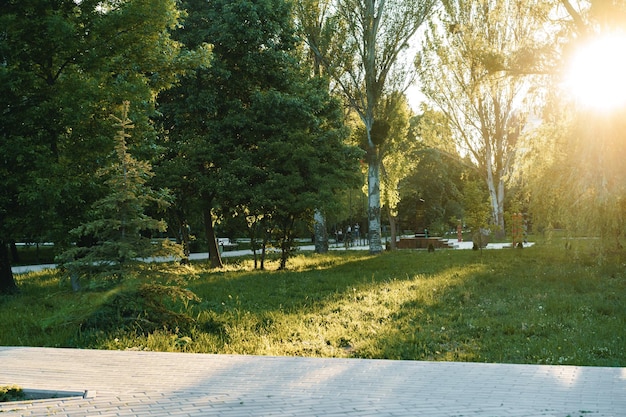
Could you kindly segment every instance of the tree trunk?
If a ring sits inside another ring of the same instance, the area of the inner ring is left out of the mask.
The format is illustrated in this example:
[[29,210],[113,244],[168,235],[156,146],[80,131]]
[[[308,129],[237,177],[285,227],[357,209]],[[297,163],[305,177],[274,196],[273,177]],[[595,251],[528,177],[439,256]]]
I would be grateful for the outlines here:
[[497,195],[497,202],[498,200],[497,209],[497,217],[496,219],[499,229],[496,233],[496,238],[501,239],[505,238],[505,233],[504,208],[504,202],[505,188],[504,181],[501,176],[498,182]]
[[267,240],[265,237],[263,240],[261,251],[260,270],[264,270],[265,262],[266,250]]
[[368,224],[369,226],[368,231],[370,250],[370,254],[377,254],[383,251],[381,235],[381,211],[380,188],[380,168],[378,159],[376,146],[370,145],[368,153]]
[[290,245],[286,242],[282,242],[284,243],[281,246],[281,255],[279,267],[278,269],[281,270],[285,270],[289,254],[289,248],[286,246]]
[[[10,244],[10,248],[12,261],[14,263],[18,263],[20,262],[19,251],[18,253],[16,242],[12,241]],[[39,261],[38,250],[38,243],[37,246],[37,262]]]
[[493,163],[491,160],[491,149],[488,145],[486,156],[487,162],[486,166],[487,182],[490,198],[492,219],[494,224],[498,226],[498,230],[495,231],[496,238],[500,239],[504,237],[504,207],[503,209],[505,192],[504,187],[504,181],[501,172],[494,172],[495,168]]
[[0,294],[9,294],[17,292],[17,286],[14,279],[11,268],[11,263],[9,255],[9,251],[7,242],[0,240]]
[[395,251],[396,247],[397,233],[397,228],[396,217],[391,215],[388,215],[388,219],[390,224],[390,249]]
[[316,209],[314,215],[314,229],[315,249],[315,253],[321,254],[323,253],[327,253],[329,248],[328,237],[325,220],[325,216],[320,210]]
[[498,226],[498,230],[495,231],[497,238],[501,238],[504,231],[503,205],[504,195],[504,185],[501,179],[497,184],[493,170],[493,164],[488,162],[487,167],[487,183],[490,199],[492,221]]
[[222,268],[223,266],[218,246],[213,223],[212,208],[210,204],[208,204],[203,208],[203,213],[205,229],[206,236],[208,244],[209,259],[211,267],[216,268]]
[[182,263],[189,263],[190,251],[190,239],[189,226],[186,220],[183,220],[180,224],[180,235],[181,241],[183,248],[183,253],[184,259],[183,257]]
[[256,234],[252,231],[250,231],[249,234],[250,238],[250,242],[252,253],[253,253],[254,269],[257,269],[258,265],[258,250],[256,238]]

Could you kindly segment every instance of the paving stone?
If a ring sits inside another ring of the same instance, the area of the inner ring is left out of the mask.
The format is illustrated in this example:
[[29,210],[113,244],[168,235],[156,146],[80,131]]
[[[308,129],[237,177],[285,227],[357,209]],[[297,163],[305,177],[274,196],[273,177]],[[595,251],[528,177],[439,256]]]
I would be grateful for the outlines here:
[[16,384],[24,388],[89,392],[84,398],[45,400],[0,404],[0,416],[164,416],[355,416],[498,417],[626,417],[626,368],[554,366],[309,358],[192,354],[133,351],[110,351],[15,347],[0,347],[0,385]]

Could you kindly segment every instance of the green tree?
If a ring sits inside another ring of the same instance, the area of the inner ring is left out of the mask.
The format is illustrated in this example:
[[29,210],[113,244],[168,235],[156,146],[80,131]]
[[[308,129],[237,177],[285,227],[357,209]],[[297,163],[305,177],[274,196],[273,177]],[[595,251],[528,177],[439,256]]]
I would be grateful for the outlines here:
[[136,159],[129,154],[126,144],[130,135],[126,130],[135,128],[128,116],[130,102],[123,102],[120,117],[112,116],[115,122],[114,126],[119,129],[115,136],[115,162],[97,173],[103,178],[107,188],[107,194],[92,205],[89,221],[69,232],[79,241],[86,239],[91,241],[89,246],[76,246],[66,251],[59,257],[63,267],[67,269],[71,277],[74,288],[78,289],[78,279],[83,276],[89,277],[95,272],[106,277],[122,278],[131,268],[134,263],[157,256],[181,256],[181,249],[166,239],[153,240],[152,233],[166,232],[166,223],[162,220],[155,219],[145,213],[152,204],[162,211],[170,204],[170,197],[167,190],[154,190],[146,183],[153,175],[150,164]]
[[462,159],[456,150],[447,118],[441,113],[424,106],[422,113],[412,118],[411,124],[417,138],[412,155],[415,165],[407,177],[400,182],[399,187],[401,201],[398,208],[401,221],[408,228],[417,231],[425,227],[435,233],[444,232],[455,227],[464,217],[464,213],[472,208],[464,204],[463,194],[468,180],[476,168],[470,161]]
[[574,4],[561,0],[570,18],[561,22],[564,41],[554,53],[560,58],[559,65],[554,66],[546,102],[542,115],[543,123],[531,138],[529,151],[526,155],[524,170],[527,174],[518,179],[529,197],[529,204],[534,224],[539,228],[561,227],[567,230],[569,234],[582,234],[599,237],[595,246],[600,262],[609,250],[622,249],[626,217],[626,171],[621,157],[626,148],[624,136],[626,109],[622,106],[599,110],[582,102],[576,102],[563,91],[561,84],[567,69],[567,63],[578,47],[591,39],[609,34],[622,32],[626,24],[626,3],[620,2],[585,1]]
[[167,131],[167,146],[172,158],[166,158],[162,165],[175,165],[179,170],[180,186],[175,187],[176,191],[187,186],[198,197],[204,216],[211,263],[216,267],[222,266],[215,240],[215,221],[227,216],[246,216],[254,230],[263,222],[263,231],[272,230],[278,234],[284,262],[290,251],[294,219],[311,214],[313,196],[317,193],[318,204],[326,187],[334,187],[332,179],[342,177],[349,161],[356,161],[355,155],[340,142],[345,133],[341,123],[341,114],[324,86],[327,82],[299,68],[297,44],[290,3],[280,0],[253,0],[234,3],[229,1],[187,2],[190,20],[176,35],[187,45],[205,42],[213,45],[211,66],[198,68],[192,76],[182,77],[179,86],[163,95],[160,100],[164,127]]
[[378,122],[385,124],[387,132],[380,132],[385,134],[385,138],[381,143],[379,151],[381,155],[381,202],[386,210],[390,228],[390,249],[396,249],[398,206],[401,198],[399,184],[405,178],[414,170],[417,165],[416,149],[417,143],[414,129],[410,129],[410,119],[412,114],[405,96],[401,93],[396,92],[387,96],[382,100],[377,117]]
[[245,198],[241,203],[254,213],[262,215],[268,219],[282,253],[280,268],[285,268],[287,260],[294,248],[294,227],[297,220],[310,220],[315,209],[332,200],[336,191],[356,182],[358,178],[358,162],[361,154],[358,149],[344,145],[347,132],[344,126],[340,103],[329,96],[327,89],[323,88],[326,81],[318,78],[308,80],[305,75],[296,72],[293,87],[283,92],[271,91],[261,96],[253,104],[250,110],[253,114],[255,146],[249,153],[250,165],[256,173]]
[[492,217],[500,232],[504,233],[504,207],[506,182],[512,170],[518,148],[518,139],[526,124],[528,110],[525,106],[532,97],[531,87],[537,83],[536,75],[527,75],[534,62],[527,62],[527,57],[540,49],[538,39],[546,21],[541,17],[546,5],[542,0],[528,2],[487,0],[483,1],[444,1],[443,11],[437,20],[431,23],[427,32],[422,55],[417,58],[424,94],[450,121],[458,148],[469,154],[478,167],[489,190]]
[[[102,188],[94,175],[112,149],[110,124],[106,122],[109,107],[127,98],[136,103],[136,135],[143,142],[128,144],[146,155],[152,153],[154,133],[148,118],[153,112],[154,97],[157,92],[171,85],[175,75],[186,63],[178,44],[170,39],[168,31],[177,25],[180,17],[175,0],[155,2],[147,0],[107,1],[41,0],[3,1],[0,18],[0,106],[2,113],[0,120],[0,196],[0,248],[14,240],[44,241],[49,240],[60,242],[66,239],[68,230],[84,220],[86,207],[101,196]],[[0,276],[0,291],[15,286],[10,272],[10,261],[0,249],[2,272]]]
[[182,4],[190,13],[185,25],[174,34],[187,46],[213,44],[211,67],[202,66],[189,76],[181,78],[178,87],[161,96],[159,100],[163,117],[162,125],[167,132],[169,159],[164,163],[178,170],[178,175],[183,181],[173,187],[178,197],[194,196],[201,208],[211,265],[220,268],[222,263],[216,241],[215,223],[221,213],[234,209],[234,202],[229,208],[222,204],[223,197],[237,203],[246,193],[252,172],[247,155],[254,146],[251,127],[248,120],[249,110],[256,93],[273,89],[282,90],[285,85],[284,69],[292,67],[290,53],[296,43],[292,29],[288,4],[281,0],[231,2],[222,0],[206,2],[192,0]]
[[[322,56],[313,49],[325,51],[324,55],[333,55],[327,52],[332,48],[341,44],[338,40],[342,35],[337,31],[336,20],[329,19],[330,15],[332,0],[303,0],[294,3],[294,9],[297,29],[306,43],[300,61],[309,64],[313,77],[321,77],[325,75]],[[313,229],[316,253],[326,253],[329,248],[327,217],[327,213],[331,210],[332,202],[320,201],[320,205],[313,214]],[[330,90],[331,86],[327,84],[326,88]]]
[[488,194],[483,183],[476,181],[468,180],[465,184],[463,192],[463,201],[465,208],[464,217],[465,225],[471,230],[474,249],[482,249],[488,243],[486,234],[482,232],[490,227],[490,207],[488,201]]
[[[395,90],[402,91],[410,80],[407,71],[408,65],[401,61],[408,44],[424,21],[429,17],[435,4],[434,0],[421,1],[401,0],[338,0],[332,3],[333,12],[328,18],[329,24],[323,28],[334,28],[337,42],[327,46],[327,37],[308,36],[309,46],[323,64],[325,69],[342,92],[348,105],[357,113],[365,128],[368,171],[368,229],[371,254],[382,252],[381,227],[380,165],[382,158],[379,139],[375,133],[376,111],[385,94]],[[320,34],[328,34],[326,30]]]

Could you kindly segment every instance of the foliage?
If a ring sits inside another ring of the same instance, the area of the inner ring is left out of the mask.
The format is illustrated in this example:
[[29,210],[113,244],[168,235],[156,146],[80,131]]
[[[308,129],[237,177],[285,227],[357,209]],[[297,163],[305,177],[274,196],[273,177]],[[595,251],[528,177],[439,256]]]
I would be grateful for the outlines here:
[[0,402],[18,401],[24,399],[25,395],[21,387],[14,385],[8,386],[0,386]]
[[529,75],[536,62],[524,60],[526,56],[539,55],[543,47],[542,42],[549,38],[544,29],[545,20],[541,13],[549,4],[539,0],[522,4],[516,1],[444,1],[443,13],[429,25],[424,44],[424,53],[418,56],[417,60],[424,93],[437,108],[444,113],[454,131],[454,136],[459,151],[468,154],[477,166],[489,190],[493,221],[504,232],[504,208],[506,181],[513,168],[518,147],[518,140],[527,123],[528,103],[534,93],[531,88],[537,81],[538,75]]
[[415,156],[415,149],[416,143],[415,132],[410,130],[410,119],[412,113],[403,94],[395,93],[384,99],[380,109],[381,113],[378,118],[380,124],[384,123],[387,127],[380,145],[380,152],[382,156],[381,167],[382,171],[381,192],[383,196],[382,203],[387,206],[392,216],[397,215],[396,208],[399,201],[398,184],[407,173],[414,169],[416,163]]
[[[163,211],[169,204],[167,190],[155,191],[146,183],[153,174],[149,164],[135,159],[128,152],[126,142],[130,135],[126,130],[134,127],[128,116],[130,102],[123,102],[120,118],[112,116],[118,129],[115,139],[115,149],[116,161],[99,172],[109,190],[109,194],[94,203],[92,207],[91,220],[71,231],[79,244],[63,253],[59,258],[74,280],[79,276],[90,275],[96,271],[107,276],[123,275],[128,266],[140,258],[180,255],[180,249],[166,240],[159,240],[155,242],[149,234],[153,232],[165,232],[166,222],[149,217],[145,212],[149,205],[154,204]],[[85,246],[79,243],[86,240],[90,241]]]
[[[176,74],[184,70],[195,55],[186,53],[169,37],[169,31],[177,25],[181,17],[174,0],[155,2],[147,0],[109,1],[40,0],[24,1],[9,0],[2,2],[0,50],[0,106],[3,110],[0,122],[0,245],[13,241],[40,242],[66,242],[68,232],[86,219],[85,210],[101,196],[102,188],[94,173],[103,164],[112,149],[111,137],[113,133],[107,118],[112,105],[128,98],[134,103],[138,113],[134,116],[137,136],[142,142],[129,144],[147,158],[154,155],[154,130],[148,119],[154,110],[154,97],[160,91],[172,85]],[[0,282],[12,280],[3,269]]]
[[568,16],[563,26],[563,46],[556,51],[560,60],[555,66],[542,116],[544,123],[532,136],[522,169],[525,175],[517,178],[517,183],[526,195],[533,221],[540,230],[556,227],[566,229],[570,237],[584,235],[592,238],[598,262],[605,262],[611,252],[622,249],[621,239],[624,234],[626,214],[626,190],[623,185],[626,175],[623,162],[620,157],[626,146],[623,133],[625,128],[624,118],[626,111],[625,107],[599,110],[584,103],[572,101],[561,85],[564,73],[563,63],[567,62],[576,48],[593,37],[622,31],[626,22],[626,5],[622,2],[585,1],[574,7],[569,1],[562,1]]
[[[390,1],[362,0],[339,0],[331,4],[324,2],[306,2],[299,15],[301,25],[311,50],[319,63],[330,76],[342,93],[348,106],[359,116],[365,131],[366,161],[368,165],[368,227],[370,250],[373,254],[382,252],[381,225],[380,165],[383,157],[379,148],[386,135],[379,135],[376,128],[385,126],[386,121],[377,119],[382,98],[393,91],[403,91],[411,77],[406,77],[410,71],[403,61],[406,47],[422,24],[431,14],[435,1],[394,0]],[[334,42],[328,42],[328,33],[333,33]]]
[[[194,204],[203,212],[211,261],[217,268],[222,264],[215,242],[214,223],[226,217],[241,216],[249,220],[253,240],[275,240],[282,251],[285,263],[292,250],[293,226],[297,220],[311,218],[313,209],[317,207],[356,172],[357,152],[342,143],[346,134],[338,102],[329,96],[326,80],[311,77],[299,68],[296,50],[297,45],[289,2],[280,0],[232,2],[228,1],[189,2],[191,22],[175,34],[189,44],[207,42],[213,43],[213,55],[210,67],[198,68],[193,75],[181,78],[179,86],[161,97],[162,123],[168,134],[167,151],[162,162],[162,169],[175,173],[170,186],[177,192],[178,204],[189,213]],[[241,22],[254,22],[249,25],[242,27]]]
[[[384,98],[378,110],[377,120],[372,129],[372,137],[380,136],[382,140],[377,140],[381,162],[381,202],[386,209],[391,230],[391,249],[395,249],[397,230],[398,205],[400,201],[400,192],[399,185],[402,180],[415,170],[417,163],[417,156],[415,151],[418,145],[414,130],[410,129],[410,118],[412,114],[405,96],[401,93],[395,92]],[[385,126],[382,130],[377,127],[381,125]]]
[[[189,306],[189,303],[201,301],[194,293],[174,285],[165,285],[149,283],[141,283],[135,286],[131,282],[131,286],[112,292],[102,304],[87,317],[82,320],[79,325],[84,340],[88,340],[90,335],[99,335],[103,333],[128,332],[140,335],[147,335],[156,331],[168,328],[177,329],[186,334],[194,323],[194,319],[188,315],[185,306]],[[174,311],[175,308],[183,311]]]
[[448,121],[443,114],[423,106],[423,112],[411,119],[411,129],[415,131],[417,137],[413,152],[409,155],[413,158],[415,166],[408,176],[399,184],[401,200],[399,204],[399,218],[405,229],[411,229],[416,232],[427,228],[435,233],[446,232],[457,227],[458,221],[465,222],[465,216],[473,207],[465,204],[466,186],[477,177],[475,166],[471,162],[462,159],[455,147]]
[[464,223],[468,227],[474,232],[475,232],[482,228],[488,228],[490,225],[490,207],[489,207],[487,191],[483,185],[477,181],[468,180],[464,185],[463,202],[465,209]]
[[624,232],[626,211],[624,181],[626,173],[620,157],[626,146],[623,135],[624,126],[624,109],[604,116],[583,113],[573,110],[570,117],[554,119],[552,123],[546,123],[534,139],[534,147],[527,157],[526,163],[534,167],[533,175],[526,177],[524,183],[529,191],[531,212],[537,226],[544,228],[553,226],[566,228],[574,235],[596,236],[600,254],[623,247],[620,241]]
[[[626,320],[626,276],[622,268],[623,256],[613,254],[611,260],[600,267],[586,251],[589,240],[575,240],[576,250],[565,251],[560,236],[551,243],[539,241],[536,246],[522,250],[487,250],[480,257],[474,251],[397,251],[374,257],[362,252],[335,252],[325,255],[299,255],[292,260],[292,271],[253,271],[251,259],[236,260],[221,271],[210,270],[206,264],[146,266],[137,279],[102,292],[72,293],[66,285],[59,287],[59,275],[53,272],[17,276],[23,293],[22,298],[0,297],[0,313],[5,318],[0,329],[0,345],[61,346],[120,349],[126,348],[194,352],[461,361],[616,366],[626,365],[623,330]],[[184,297],[174,304],[167,293],[157,297],[170,311],[187,315],[189,326],[177,328],[174,320],[147,334],[142,330],[144,313],[145,299],[134,294],[147,280],[159,286],[175,285],[195,293],[202,301],[187,301]],[[103,311],[116,326],[110,330],[79,330],[86,319]],[[126,305],[132,305],[134,310],[122,314]]]

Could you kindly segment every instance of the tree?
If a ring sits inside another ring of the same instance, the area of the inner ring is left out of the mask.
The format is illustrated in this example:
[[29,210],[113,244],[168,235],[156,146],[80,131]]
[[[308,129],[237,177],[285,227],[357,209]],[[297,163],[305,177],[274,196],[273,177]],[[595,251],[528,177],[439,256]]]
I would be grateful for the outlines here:
[[[327,19],[332,0],[303,0],[294,3],[294,11],[296,19],[296,24],[300,33],[309,45],[316,45],[320,50],[327,51],[332,48],[333,40],[337,34],[333,29],[333,25],[328,23]],[[327,253],[329,246],[327,224],[327,217],[325,211],[322,207],[318,207],[314,212],[313,217],[313,228],[315,247],[315,253]],[[320,55],[316,54],[311,48],[305,48],[305,53],[301,60],[310,66],[312,76],[317,77],[321,77],[325,75],[323,68],[323,63]],[[331,89],[328,84],[326,89]]]
[[[626,223],[626,171],[621,157],[626,150],[624,136],[626,109],[623,105],[611,108],[597,109],[582,101],[574,101],[561,87],[567,68],[566,64],[577,48],[595,37],[622,31],[626,24],[626,5],[622,2],[588,1],[577,3],[577,9],[569,1],[561,0],[569,17],[561,22],[563,46],[554,52],[561,58],[558,66],[554,66],[548,94],[542,115],[543,123],[531,138],[529,150],[524,161],[524,176],[519,176],[519,181],[529,197],[529,204],[534,224],[540,229],[556,227],[567,229],[568,234],[577,233],[600,237],[595,244],[600,262],[609,250],[621,249]],[[584,81],[592,84],[596,81],[593,77]]]
[[236,202],[249,187],[250,168],[247,164],[246,153],[253,144],[246,116],[257,91],[284,88],[283,68],[291,58],[287,52],[294,48],[295,38],[291,29],[290,11],[286,3],[281,0],[231,2],[221,0],[213,2],[188,1],[183,4],[189,11],[189,19],[174,35],[189,47],[204,44],[214,45],[211,66],[200,65],[194,73],[180,79],[179,87],[159,97],[163,118],[162,123],[168,135],[168,146],[172,159],[167,163],[179,167],[179,178],[185,179],[174,189],[188,188],[201,204],[210,262],[215,267],[221,267],[222,263],[217,245],[214,225],[220,210],[228,211],[229,207],[221,207],[223,195]]
[[251,212],[264,217],[273,231],[282,254],[280,268],[285,268],[287,260],[292,253],[294,242],[294,227],[297,220],[310,219],[315,209],[321,206],[320,201],[330,201],[336,191],[356,182],[360,153],[358,149],[344,144],[347,132],[343,124],[342,110],[338,101],[331,98],[323,86],[327,81],[317,78],[309,79],[303,74],[295,72],[292,87],[282,92],[270,91],[254,100],[251,107],[255,147],[248,154],[250,166],[255,170],[254,181],[249,181],[249,190],[241,204]]
[[[111,105],[127,98],[136,103],[137,113],[135,120],[137,136],[146,142],[128,144],[147,156],[151,151],[151,141],[156,137],[147,116],[152,114],[155,94],[174,82],[174,75],[184,67],[179,44],[170,39],[168,31],[178,23],[179,14],[174,0],[155,3],[147,0],[109,1],[91,0],[30,0],[26,1],[8,0],[3,2],[0,20],[0,107],[2,114],[0,120],[0,195],[7,196],[0,199],[0,247],[15,240],[63,242],[67,236],[67,231],[85,219],[85,207],[100,197],[102,189],[94,174],[112,149],[110,124],[106,122]],[[2,271],[0,288],[14,287],[9,260],[0,249]]]
[[72,279],[73,287],[78,290],[78,280],[80,276],[89,276],[95,271],[109,278],[113,276],[123,277],[134,263],[157,256],[181,256],[181,250],[166,239],[154,240],[150,233],[166,232],[166,223],[162,220],[155,219],[146,214],[147,207],[154,205],[162,211],[170,204],[168,190],[154,190],[146,184],[153,175],[150,164],[131,157],[127,149],[126,143],[130,135],[126,130],[135,128],[128,116],[130,103],[126,101],[122,105],[120,117],[112,116],[118,129],[115,138],[115,160],[111,165],[99,171],[108,189],[108,194],[93,204],[89,221],[69,232],[79,241],[86,238],[92,242],[86,246],[78,245],[60,255],[63,267],[67,269]]
[[167,132],[167,145],[173,159],[163,164],[175,164],[180,170],[181,186],[190,188],[202,204],[212,266],[219,267],[221,262],[215,241],[214,223],[222,216],[246,216],[253,230],[263,222],[263,232],[270,230],[278,233],[283,256],[283,267],[290,250],[293,221],[304,214],[310,215],[313,199],[319,201],[326,189],[335,187],[333,180],[347,175],[346,166],[357,159],[352,151],[341,143],[346,132],[341,123],[341,115],[320,78],[311,78],[309,71],[302,71],[297,60],[297,45],[290,4],[282,0],[252,0],[236,2],[221,0],[212,2],[187,2],[191,19],[176,35],[187,45],[205,42],[213,44],[211,65],[197,68],[193,75],[181,78],[179,86],[161,97],[162,123]]
[[506,183],[514,164],[520,135],[526,125],[527,110],[524,106],[531,97],[531,87],[536,82],[527,70],[535,62],[528,62],[527,57],[541,48],[538,40],[542,32],[544,21],[538,17],[545,6],[541,0],[521,3],[517,1],[445,1],[442,15],[430,24],[424,43],[423,54],[419,55],[417,61],[425,95],[450,120],[457,146],[461,152],[468,153],[477,165],[489,190],[492,217],[500,232],[504,233],[504,207]]
[[412,114],[405,96],[396,91],[383,99],[377,115],[378,124],[384,123],[386,132],[377,133],[385,135],[385,139],[381,141],[380,149],[381,159],[381,202],[386,209],[390,227],[390,247],[393,251],[396,247],[398,207],[400,199],[399,183],[405,178],[417,167],[416,149],[417,143],[414,130],[410,129],[410,119]]
[[412,154],[415,165],[410,174],[399,183],[401,201],[398,208],[400,220],[407,228],[417,230],[427,228],[435,233],[443,232],[456,227],[459,221],[463,221],[471,208],[465,204],[463,198],[468,182],[475,174],[476,168],[471,162],[463,160],[456,150],[448,120],[442,113],[433,110],[422,104],[422,113],[411,119],[411,127],[417,137]]
[[409,66],[403,66],[402,57],[413,37],[421,25],[430,15],[435,4],[434,0],[419,1],[399,0],[338,0],[331,6],[334,12],[329,18],[335,31],[338,42],[329,47],[322,43],[328,38],[311,36],[307,38],[309,47],[319,58],[327,72],[342,92],[348,104],[359,116],[364,126],[367,140],[368,186],[368,229],[371,253],[378,253],[382,251],[381,229],[380,165],[382,158],[379,151],[380,144],[372,133],[376,121],[375,116],[377,107],[385,93],[395,90],[404,90],[400,84],[408,82],[406,70]]

